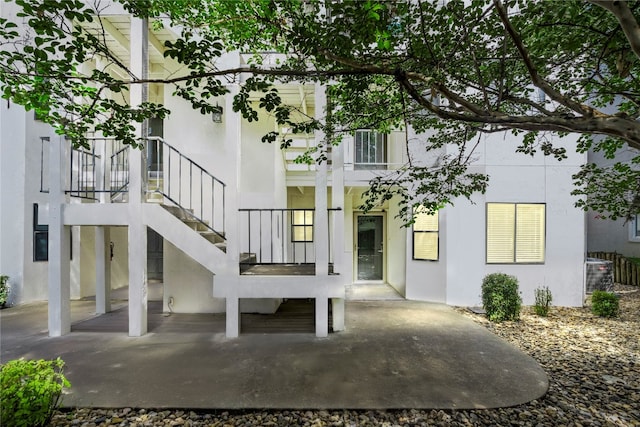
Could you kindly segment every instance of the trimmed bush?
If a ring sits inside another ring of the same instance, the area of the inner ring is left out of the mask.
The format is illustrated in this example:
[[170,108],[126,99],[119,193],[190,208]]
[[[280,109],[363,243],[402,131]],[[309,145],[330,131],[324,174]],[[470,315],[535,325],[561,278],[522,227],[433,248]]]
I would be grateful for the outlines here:
[[8,281],[9,277],[5,275],[0,275],[0,307],[4,306],[7,302],[9,293],[9,286]]
[[501,273],[493,273],[484,277],[482,284],[482,297],[483,307],[489,320],[496,322],[508,320],[518,320],[522,301],[518,291],[518,281],[516,277]]
[[597,290],[593,292],[591,300],[592,305],[591,309],[592,313],[598,316],[610,318],[619,316],[619,296],[613,293]]
[[59,406],[63,388],[71,386],[62,373],[64,363],[59,357],[55,360],[26,360],[22,358],[10,361],[0,367],[0,418],[3,427],[41,427],[49,424],[54,412]]
[[551,292],[547,286],[540,288],[536,288],[534,292],[535,296],[535,301],[534,310],[535,314],[539,316],[545,317],[549,314],[550,307],[552,300],[552,296]]

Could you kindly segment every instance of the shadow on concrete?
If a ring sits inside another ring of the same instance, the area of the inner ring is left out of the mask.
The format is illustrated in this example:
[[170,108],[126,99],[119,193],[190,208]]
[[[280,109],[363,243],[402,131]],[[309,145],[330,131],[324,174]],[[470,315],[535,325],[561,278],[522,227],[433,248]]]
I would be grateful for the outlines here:
[[18,358],[62,358],[66,363],[66,374],[72,385],[62,404],[69,407],[136,407],[161,408],[252,409],[261,408],[308,409],[487,408],[517,405],[541,397],[549,387],[546,374],[533,359],[447,306],[413,301],[347,301],[346,306],[346,331],[330,334],[328,338],[318,339],[311,333],[246,333],[233,340],[224,337],[224,316],[219,314],[174,314],[168,317],[162,316],[160,303],[149,302],[149,333],[141,337],[127,337],[127,305],[116,306],[111,313],[95,317],[91,301],[72,301],[73,324],[71,334],[50,339],[46,333],[47,306],[43,302],[2,310],[0,314],[2,361]]

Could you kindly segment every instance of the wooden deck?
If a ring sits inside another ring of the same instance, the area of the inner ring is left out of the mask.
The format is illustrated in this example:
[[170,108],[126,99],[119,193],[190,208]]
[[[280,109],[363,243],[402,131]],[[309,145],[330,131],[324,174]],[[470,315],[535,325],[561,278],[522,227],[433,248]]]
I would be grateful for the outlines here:
[[[240,274],[245,275],[265,275],[269,276],[274,275],[294,275],[292,276],[308,275],[312,276],[315,275],[315,263],[295,264],[256,264],[240,263]],[[329,274],[333,274],[333,264],[329,264]]]

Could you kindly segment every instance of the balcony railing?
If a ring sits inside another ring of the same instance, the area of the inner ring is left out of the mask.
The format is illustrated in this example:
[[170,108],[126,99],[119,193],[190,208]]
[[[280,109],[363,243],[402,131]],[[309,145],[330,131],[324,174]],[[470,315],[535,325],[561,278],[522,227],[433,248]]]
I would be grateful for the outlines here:
[[286,264],[292,265],[311,264],[316,263],[316,253],[315,240],[324,238],[328,240],[329,262],[332,265],[334,252],[331,238],[335,216],[341,209],[329,209],[328,222],[328,236],[318,236],[314,225],[316,220],[315,209],[310,208],[302,209],[290,209],[239,209],[240,237],[240,263],[245,265]]
[[[130,147],[117,140],[109,138],[90,138],[88,141],[89,147],[70,150],[69,179],[66,193],[74,197],[92,200],[99,200],[102,195],[108,195],[112,201],[127,201],[125,196],[128,191],[129,179],[129,153]],[[43,148],[42,159],[45,157]],[[41,168],[44,170],[44,160]]]

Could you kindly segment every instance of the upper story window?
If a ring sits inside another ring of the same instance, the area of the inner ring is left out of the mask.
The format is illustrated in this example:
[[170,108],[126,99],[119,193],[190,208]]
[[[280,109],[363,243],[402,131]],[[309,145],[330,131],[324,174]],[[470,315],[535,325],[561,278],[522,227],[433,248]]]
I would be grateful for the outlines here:
[[355,162],[354,167],[359,170],[368,169],[385,169],[387,164],[387,158],[386,135],[370,130],[358,130],[355,134]]
[[439,216],[437,210],[433,215],[426,212],[421,206],[414,214],[415,221],[413,225],[413,259],[418,260],[424,260],[437,261],[439,257],[438,249],[439,235]]
[[486,219],[487,223],[486,263],[544,263],[545,257],[545,204],[505,203],[487,203]]

